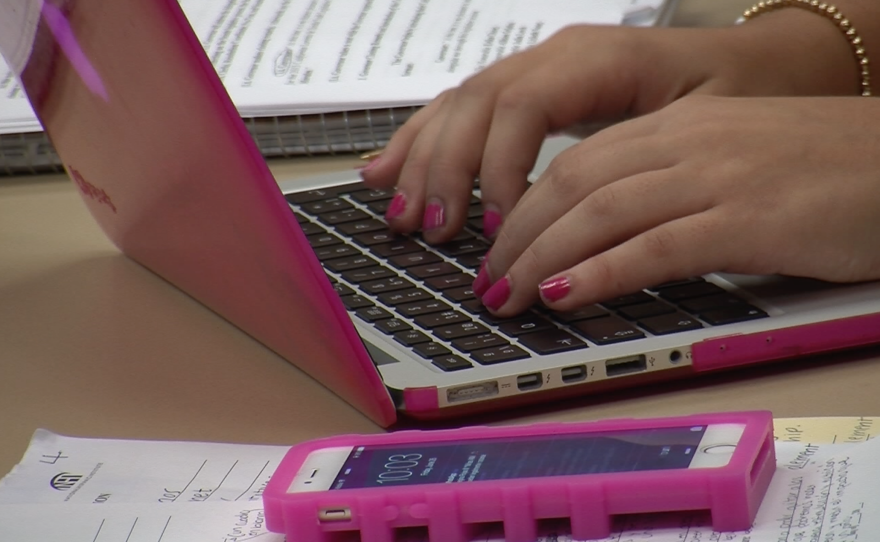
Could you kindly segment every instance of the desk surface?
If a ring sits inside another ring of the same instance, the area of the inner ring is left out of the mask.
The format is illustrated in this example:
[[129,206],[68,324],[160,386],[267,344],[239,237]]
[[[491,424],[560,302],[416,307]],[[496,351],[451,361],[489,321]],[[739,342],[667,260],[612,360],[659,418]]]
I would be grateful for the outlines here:
[[[0,477],[18,462],[34,430],[41,427],[65,434],[99,437],[196,440],[281,444],[346,432],[377,432],[379,428],[314,381],[179,291],[117,252],[95,225],[71,184],[62,175],[24,178],[0,178],[0,430]],[[707,411],[753,408],[772,409],[777,416],[880,415],[880,353],[875,350],[754,370],[514,412],[492,422],[592,419],[607,417],[671,415]],[[279,180],[356,165],[352,158],[320,158],[273,163]],[[722,22],[707,0],[682,1],[679,21]]]

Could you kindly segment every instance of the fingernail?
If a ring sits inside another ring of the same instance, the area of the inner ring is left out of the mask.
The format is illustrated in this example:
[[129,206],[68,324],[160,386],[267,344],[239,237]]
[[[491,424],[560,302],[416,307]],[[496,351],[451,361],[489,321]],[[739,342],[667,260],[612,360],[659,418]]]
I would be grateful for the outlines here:
[[397,192],[391,201],[386,211],[385,216],[386,221],[390,221],[395,219],[402,215],[406,208],[406,199],[403,193]]
[[489,239],[493,239],[502,222],[502,220],[500,212],[492,208],[488,208],[484,210],[483,221],[483,232],[485,237]]
[[443,205],[438,202],[430,202],[425,209],[422,228],[425,231],[433,230],[442,227],[445,223],[445,213]]
[[547,301],[553,302],[561,299],[568,295],[571,287],[570,280],[566,277],[559,277],[542,282],[539,286],[540,295]]
[[362,174],[369,171],[374,168],[380,163],[381,157],[378,157],[371,160],[365,165],[356,167],[355,169],[359,169]]
[[481,267],[479,272],[473,283],[472,289],[476,297],[479,298],[488,290],[491,285],[491,280],[487,271],[484,263]]
[[507,302],[510,294],[510,289],[509,280],[506,275],[489,288],[482,297],[483,304],[492,311],[496,311]]

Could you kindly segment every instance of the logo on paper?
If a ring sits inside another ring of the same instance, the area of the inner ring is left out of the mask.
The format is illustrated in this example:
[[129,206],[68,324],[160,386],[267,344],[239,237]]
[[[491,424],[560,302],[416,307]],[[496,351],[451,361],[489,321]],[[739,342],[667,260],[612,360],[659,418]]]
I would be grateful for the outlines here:
[[83,477],[83,475],[64,472],[53,477],[50,482],[50,486],[54,489],[60,491],[67,491],[73,488]]
[[71,176],[83,194],[95,200],[99,203],[107,205],[115,214],[117,210],[115,206],[106,191],[87,181],[80,172],[71,166],[67,166]]

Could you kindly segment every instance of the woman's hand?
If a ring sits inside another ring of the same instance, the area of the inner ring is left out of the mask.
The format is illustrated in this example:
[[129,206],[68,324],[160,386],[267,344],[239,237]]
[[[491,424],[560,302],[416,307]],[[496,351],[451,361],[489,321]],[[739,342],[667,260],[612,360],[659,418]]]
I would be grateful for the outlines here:
[[397,186],[398,194],[386,217],[394,230],[409,232],[422,228],[429,243],[450,240],[464,224],[474,177],[480,176],[486,236],[492,238],[527,187],[526,180],[546,133],[564,130],[577,123],[613,120],[654,112],[683,96],[698,94],[749,96],[855,92],[858,80],[848,46],[833,24],[814,14],[792,9],[762,16],[740,27],[719,29],[644,29],[580,26],[567,28],[538,46],[502,60],[431,102],[398,131],[379,160],[371,163],[362,175],[369,186],[379,187]]
[[756,274],[783,274],[843,282],[880,279],[880,101],[864,98],[725,98],[697,96],[682,99],[658,112],[608,128],[560,154],[506,219],[475,288],[492,311],[505,317],[521,311],[541,297],[552,309],[567,310],[675,279],[717,271]]

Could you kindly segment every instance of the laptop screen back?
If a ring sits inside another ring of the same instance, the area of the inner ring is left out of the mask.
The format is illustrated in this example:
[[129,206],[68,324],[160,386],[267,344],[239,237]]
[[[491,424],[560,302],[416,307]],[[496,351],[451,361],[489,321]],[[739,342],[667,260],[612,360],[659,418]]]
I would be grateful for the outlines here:
[[163,277],[312,375],[383,426],[392,422],[395,415],[391,399],[277,186],[175,0],[70,0],[44,3],[31,57],[20,75],[32,105],[92,214],[111,240],[129,256]]

